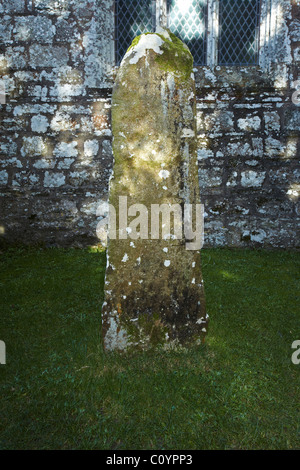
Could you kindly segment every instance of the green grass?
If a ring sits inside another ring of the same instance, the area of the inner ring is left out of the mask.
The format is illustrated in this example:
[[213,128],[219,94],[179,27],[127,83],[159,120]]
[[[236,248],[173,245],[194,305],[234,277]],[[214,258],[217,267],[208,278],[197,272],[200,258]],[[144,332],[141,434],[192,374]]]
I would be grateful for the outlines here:
[[0,449],[9,449],[279,449],[300,448],[300,405],[299,401],[300,365],[293,365],[291,343],[300,337],[299,302],[297,296],[299,265],[299,253],[238,250],[203,250],[203,268],[208,308],[211,320],[206,345],[191,350],[165,353],[151,352],[120,356],[113,354],[104,356],[100,346],[100,315],[106,254],[89,250],[31,249],[6,251],[0,258],[0,294],[1,298],[0,337],[7,344],[7,365],[0,366]]

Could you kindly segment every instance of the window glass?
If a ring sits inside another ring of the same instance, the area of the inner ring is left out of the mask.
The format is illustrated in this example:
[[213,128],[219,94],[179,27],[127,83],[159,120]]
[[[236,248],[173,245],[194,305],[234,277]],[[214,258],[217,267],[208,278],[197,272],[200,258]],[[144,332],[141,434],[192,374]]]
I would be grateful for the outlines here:
[[168,0],[169,22],[169,29],[184,42],[187,44],[194,58],[195,65],[204,65],[206,62],[206,40],[207,18],[207,0]]
[[258,38],[259,0],[219,0],[219,29],[218,52],[218,63],[221,65],[252,65],[257,63],[258,43]]
[[154,30],[155,4],[152,0],[116,0],[115,4],[116,22],[116,61],[119,66],[121,61],[132,41],[136,36],[147,32],[151,32]]

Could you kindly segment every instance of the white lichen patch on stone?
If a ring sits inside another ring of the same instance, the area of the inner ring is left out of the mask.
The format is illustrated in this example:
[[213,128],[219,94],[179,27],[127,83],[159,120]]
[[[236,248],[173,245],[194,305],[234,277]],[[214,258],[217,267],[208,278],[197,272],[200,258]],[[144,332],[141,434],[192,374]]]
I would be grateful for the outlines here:
[[110,319],[110,324],[104,339],[105,345],[106,350],[110,351],[115,349],[117,348],[121,349],[125,349],[128,345],[127,336],[126,332],[124,329],[120,328],[120,326],[112,316]]
[[31,128],[33,132],[40,133],[45,133],[47,130],[49,126],[49,122],[46,116],[42,115],[35,115],[37,116],[33,116],[31,120]]
[[172,40],[170,35],[168,31],[164,28],[159,25],[156,29],[156,33],[161,35],[166,39],[171,41]]
[[3,170],[4,171],[0,171],[0,185],[4,185],[3,186],[7,184],[8,180],[8,175],[7,171]]
[[171,173],[167,170],[162,170],[159,172],[159,176],[161,179],[165,179],[169,178],[170,174]]
[[128,261],[129,257],[127,253],[125,253],[123,257],[122,262],[125,263]]
[[250,170],[246,171],[241,173],[241,185],[245,187],[257,187],[261,186],[265,179],[266,172],[260,172],[260,173]]
[[300,195],[300,184],[294,183],[293,183],[286,193],[288,197],[291,201],[297,201]]
[[61,173],[49,173],[48,170],[45,174],[44,181],[44,186],[50,188],[55,188],[63,186],[65,183],[65,175]]
[[160,49],[164,42],[161,37],[156,34],[149,34],[145,35],[141,35],[141,36],[137,44],[135,44],[132,48],[128,50],[123,60],[124,62],[130,56],[129,63],[132,64],[137,64],[140,59],[146,55],[148,50],[152,50],[158,54],[163,54],[163,51]]
[[169,73],[167,77],[167,84],[169,91],[169,95],[170,99],[172,99],[174,94],[175,88],[175,82],[174,75],[173,73]]
[[54,154],[55,156],[60,158],[61,157],[65,158],[76,157],[78,156],[77,143],[78,142],[74,141],[69,143],[65,142],[60,142],[56,147],[54,150]]
[[184,138],[193,138],[195,137],[195,133],[194,130],[185,128],[182,130],[182,134],[181,137]]

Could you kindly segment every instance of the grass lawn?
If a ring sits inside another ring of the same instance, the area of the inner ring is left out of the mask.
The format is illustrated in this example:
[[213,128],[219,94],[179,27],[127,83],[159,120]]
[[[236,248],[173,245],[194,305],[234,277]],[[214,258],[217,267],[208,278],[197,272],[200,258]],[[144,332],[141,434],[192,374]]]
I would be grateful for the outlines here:
[[106,254],[89,250],[35,249],[21,250],[13,249],[0,255],[0,337],[7,345],[7,365],[0,365],[0,449],[261,449],[279,449],[300,448],[300,366],[291,363],[292,341],[300,339],[299,286],[299,253],[221,249],[203,250],[202,258],[208,310],[211,320],[206,345],[186,351],[168,352],[150,352],[120,356],[113,354],[103,355],[100,345],[100,318]]

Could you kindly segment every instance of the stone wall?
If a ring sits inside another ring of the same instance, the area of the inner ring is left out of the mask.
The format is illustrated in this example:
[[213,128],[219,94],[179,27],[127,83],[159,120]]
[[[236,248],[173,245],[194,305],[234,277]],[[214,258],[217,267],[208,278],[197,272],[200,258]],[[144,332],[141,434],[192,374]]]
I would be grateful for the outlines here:
[[[49,245],[81,245],[96,243],[97,206],[107,200],[108,184],[112,163],[110,116],[111,93],[115,75],[114,58],[114,13],[112,0],[0,0],[0,79],[6,81],[6,104],[0,105],[1,138],[0,145],[0,243],[45,243]],[[294,81],[300,79],[298,67],[300,56],[300,1],[278,1],[281,11],[281,24],[276,33],[274,64],[270,67],[217,67],[212,70],[206,67],[195,69],[198,104],[199,171],[200,189],[206,210],[206,246],[266,246],[294,248],[297,244],[297,205],[299,193],[299,142],[300,108],[292,100]]]

